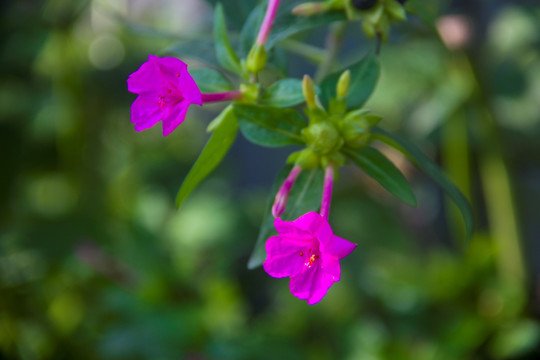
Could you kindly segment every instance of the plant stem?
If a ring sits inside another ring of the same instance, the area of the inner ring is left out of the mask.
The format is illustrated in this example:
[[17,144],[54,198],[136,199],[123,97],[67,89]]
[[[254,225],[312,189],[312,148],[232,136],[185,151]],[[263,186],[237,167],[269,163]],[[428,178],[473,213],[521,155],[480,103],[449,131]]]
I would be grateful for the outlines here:
[[203,102],[203,103],[207,103],[225,101],[236,99],[241,97],[242,93],[239,91],[227,91],[229,92],[209,93],[203,93],[201,94]]
[[321,203],[320,214],[324,219],[328,220],[332,193],[334,174],[334,168],[331,164],[326,167],[325,171],[325,175],[323,189],[323,194]]
[[329,33],[326,40],[326,53],[315,74],[314,78],[316,83],[319,83],[331,70],[338,53],[343,37],[346,24],[345,22],[338,22],[340,23],[332,24],[330,27]]

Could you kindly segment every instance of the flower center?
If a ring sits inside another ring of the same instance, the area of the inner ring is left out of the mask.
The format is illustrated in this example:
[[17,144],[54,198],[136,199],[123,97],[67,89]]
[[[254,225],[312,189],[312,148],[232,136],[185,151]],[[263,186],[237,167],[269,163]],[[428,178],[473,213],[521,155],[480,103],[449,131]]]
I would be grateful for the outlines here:
[[305,255],[306,260],[304,263],[305,267],[311,268],[316,262],[320,257],[320,253],[318,249],[308,248],[307,250],[299,252],[299,256],[304,257]]
[[159,107],[163,109],[163,108],[177,104],[183,100],[184,100],[183,94],[177,89],[172,88],[167,86],[160,91],[157,97],[157,102]]

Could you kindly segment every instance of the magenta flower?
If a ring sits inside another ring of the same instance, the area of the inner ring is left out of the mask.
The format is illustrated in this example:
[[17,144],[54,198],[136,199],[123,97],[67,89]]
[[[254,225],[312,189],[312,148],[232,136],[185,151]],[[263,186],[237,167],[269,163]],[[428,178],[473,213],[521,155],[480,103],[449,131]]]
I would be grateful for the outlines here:
[[135,125],[135,130],[140,131],[150,128],[160,121],[162,121],[163,135],[167,136],[179,125],[184,121],[189,105],[194,104],[202,106],[203,102],[200,90],[187,70],[187,64],[180,60],[172,57],[166,57],[160,58],[149,54],[148,60],[140,66],[138,70],[130,75],[127,81],[129,91],[139,95],[131,106],[131,120]]
[[269,275],[277,278],[290,277],[290,290],[292,294],[300,299],[307,300],[309,306],[319,302],[326,294],[333,283],[340,280],[340,265],[339,260],[345,257],[353,251],[357,245],[334,235],[327,219],[314,211],[303,215],[296,220],[289,222],[276,218],[274,224],[279,235],[270,237],[266,244],[267,258],[262,266]]

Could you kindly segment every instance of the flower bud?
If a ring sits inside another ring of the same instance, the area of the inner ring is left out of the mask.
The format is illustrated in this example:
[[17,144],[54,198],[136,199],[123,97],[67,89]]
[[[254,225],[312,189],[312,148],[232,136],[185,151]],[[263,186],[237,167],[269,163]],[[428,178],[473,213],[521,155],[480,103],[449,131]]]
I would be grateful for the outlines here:
[[362,110],[349,113],[340,125],[340,131],[344,139],[346,145],[353,148],[359,148],[368,145],[371,140],[371,128],[377,124],[381,119],[381,117],[376,115],[367,114]]
[[320,159],[318,155],[311,149],[310,148],[306,148],[296,153],[299,155],[296,157],[295,164],[296,164],[302,167],[301,168],[306,170],[311,169],[318,167],[320,163]]
[[330,122],[326,121],[327,122],[315,123],[310,125],[302,130],[302,135],[303,135],[307,145],[314,151],[319,154],[328,154],[339,149],[343,144],[343,140],[340,134],[334,125]]
[[256,43],[251,49],[246,60],[246,66],[247,70],[251,73],[257,73],[261,71],[265,67],[267,58],[267,54],[265,49],[263,45]]
[[350,84],[351,76],[351,74],[350,70],[345,70],[340,76],[337,83],[336,90],[336,98],[340,100],[345,98],[348,92]]
[[395,1],[390,1],[385,4],[385,10],[393,19],[398,20],[406,20],[406,13],[404,7],[399,3]]
[[302,84],[302,88],[303,92],[308,108],[312,109],[317,107],[316,95],[315,86],[312,80],[309,76],[310,75],[304,75]]
[[295,15],[304,16],[310,16],[318,14],[327,10],[328,10],[328,6],[327,3],[321,2],[307,2],[298,5],[292,9],[292,13]]

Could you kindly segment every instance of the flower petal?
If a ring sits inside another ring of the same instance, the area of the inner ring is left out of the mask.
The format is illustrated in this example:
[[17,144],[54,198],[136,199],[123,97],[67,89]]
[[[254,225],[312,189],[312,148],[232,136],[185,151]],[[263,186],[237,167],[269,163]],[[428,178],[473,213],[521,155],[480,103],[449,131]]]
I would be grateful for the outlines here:
[[307,240],[311,240],[315,241],[316,239],[315,235],[299,228],[294,221],[288,222],[290,221],[284,221],[279,218],[275,218],[274,222],[274,226],[277,232],[281,235],[286,235],[290,237]]
[[301,273],[294,277],[291,277],[290,285],[290,290],[293,295],[299,298],[307,301],[308,305],[312,305],[318,302],[326,295],[328,290],[335,281],[333,276],[327,273],[319,266],[315,266]]
[[187,66],[180,71],[180,75],[181,76],[177,77],[178,84],[176,85],[181,92],[183,96],[189,103],[193,103],[201,106],[203,105],[201,93],[196,83],[192,77],[188,72]]
[[286,236],[277,235],[269,238],[266,243],[267,258],[263,264],[264,270],[271,276],[279,278],[289,276],[295,276],[301,272],[306,268],[305,262],[308,252],[304,249],[311,243],[308,241],[304,241],[294,238],[290,238]]
[[141,131],[151,127],[161,120],[162,112],[155,99],[155,97],[151,96],[139,95],[136,99],[131,106],[131,122],[135,124],[135,131]]
[[167,108],[163,117],[162,122],[163,132],[163,136],[167,136],[181,124],[185,119],[186,114],[190,103],[182,102],[178,104]]
[[166,80],[159,68],[157,62],[150,60],[151,55],[149,55],[149,61],[142,64],[139,69],[130,75],[127,80],[128,90],[129,91],[140,95],[143,94],[155,93],[159,88],[161,88]]
[[315,212],[308,212],[292,222],[296,227],[308,233],[315,235],[324,220],[321,215]]
[[350,254],[358,245],[353,243],[349,241],[334,235],[332,235],[328,240],[322,241],[320,246],[321,252],[337,257],[339,259],[343,258]]

